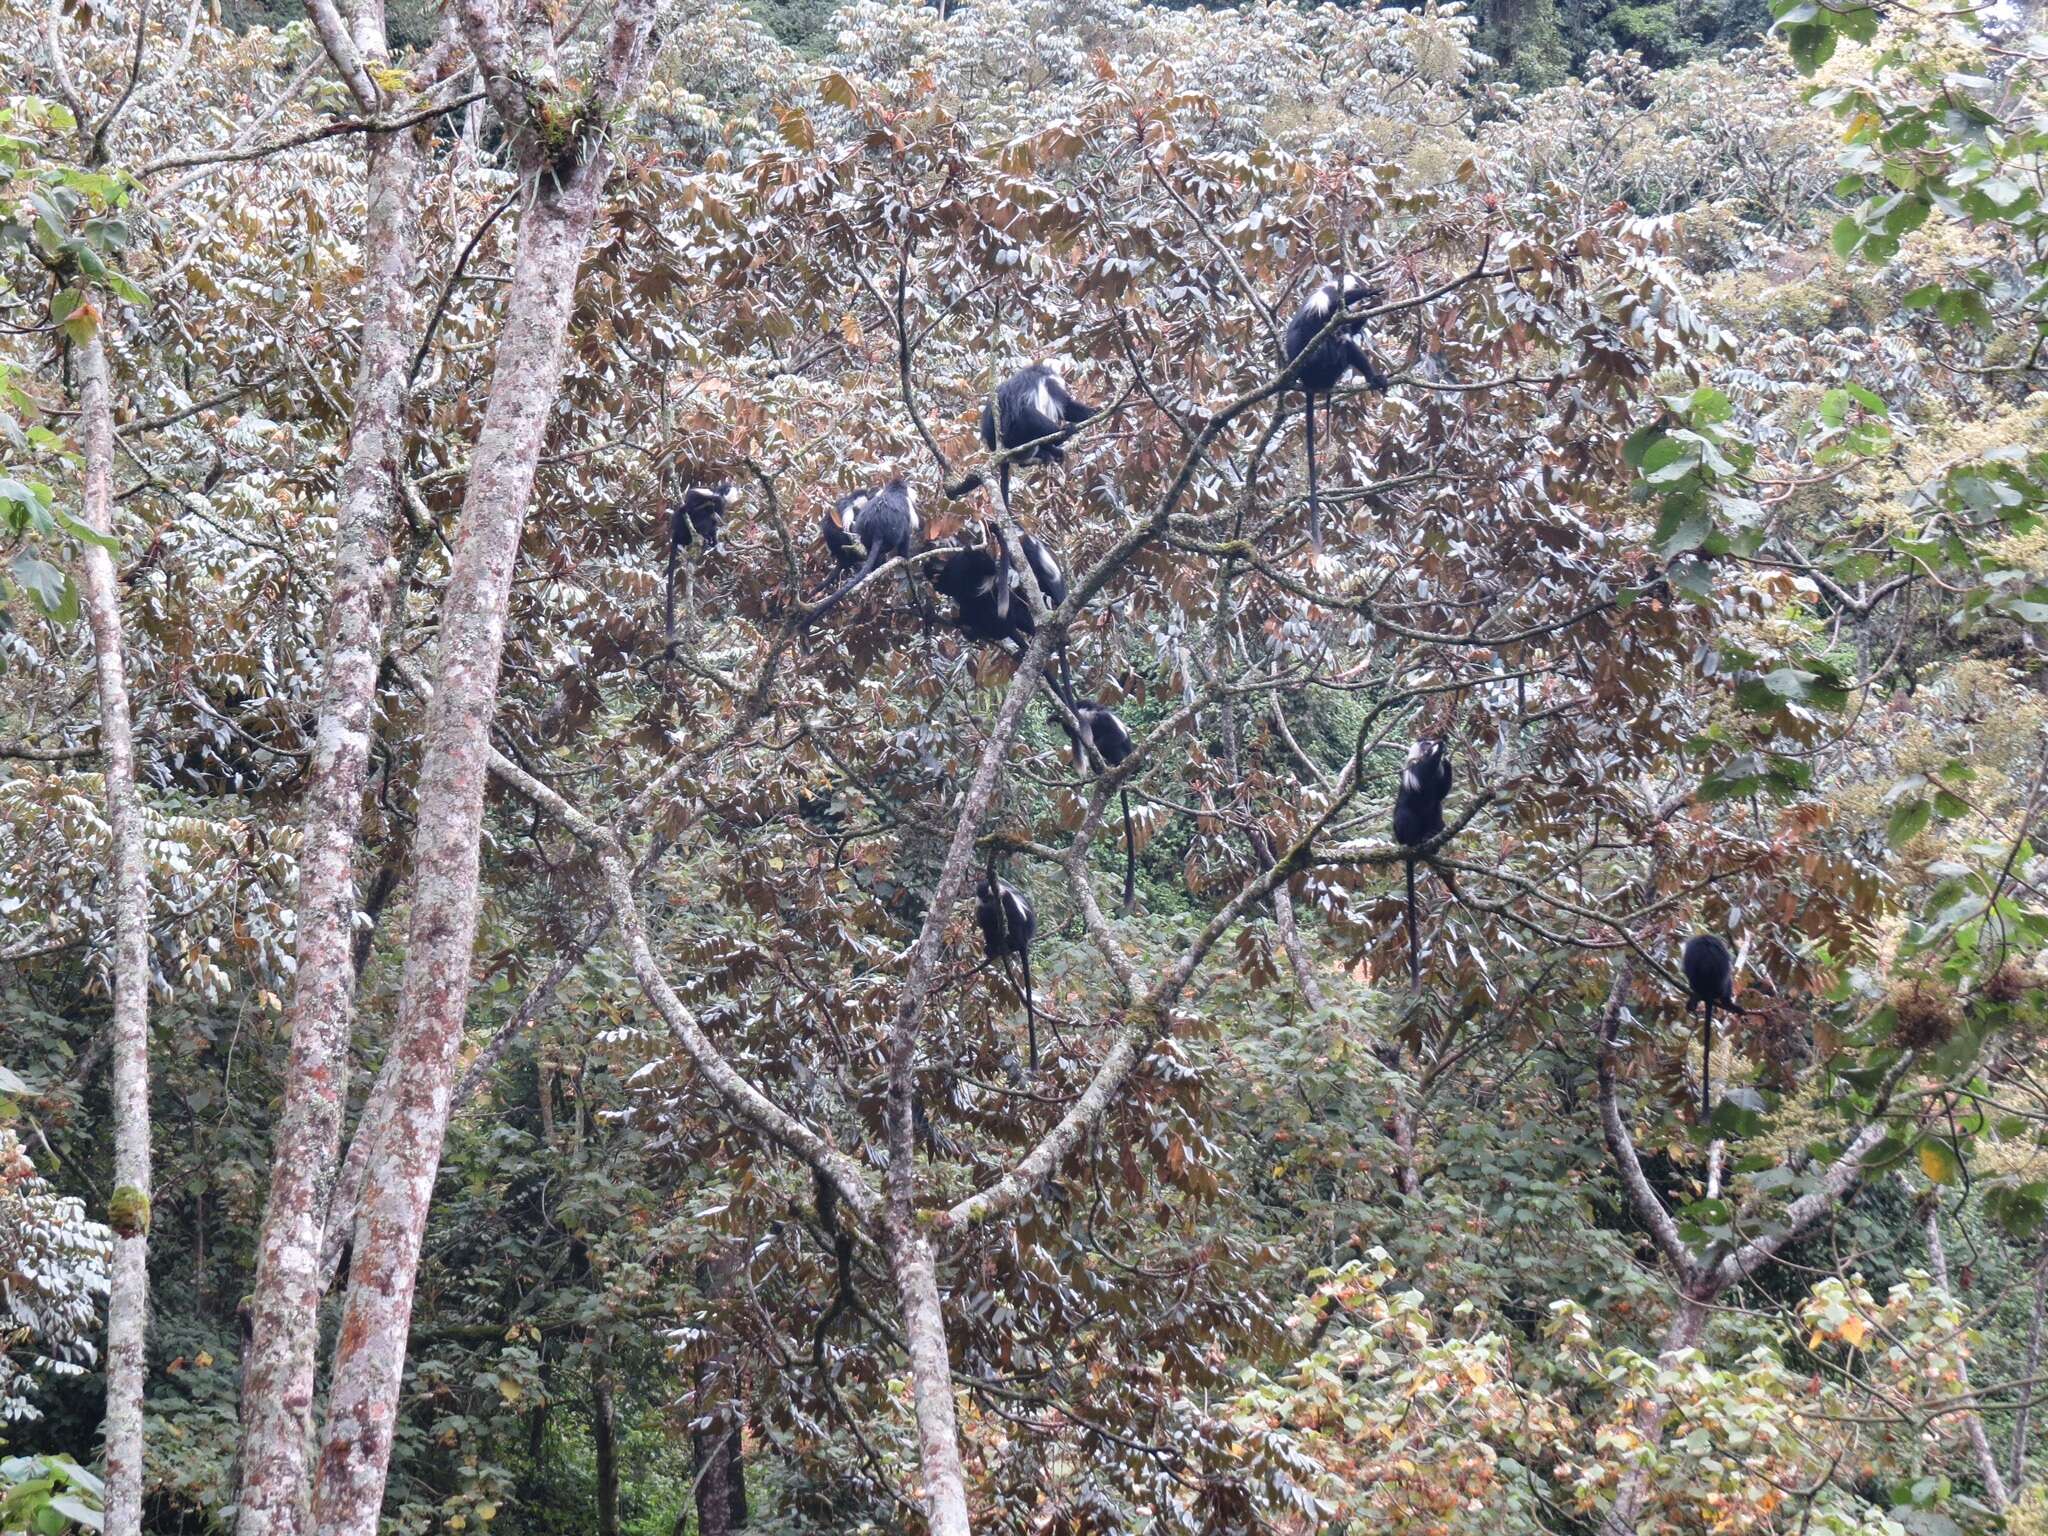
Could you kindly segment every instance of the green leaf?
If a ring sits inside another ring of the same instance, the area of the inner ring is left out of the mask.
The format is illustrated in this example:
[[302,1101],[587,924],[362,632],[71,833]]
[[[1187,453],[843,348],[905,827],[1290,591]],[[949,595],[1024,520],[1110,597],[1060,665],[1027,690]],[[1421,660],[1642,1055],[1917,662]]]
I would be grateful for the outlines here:
[[1681,504],[1666,509],[1653,540],[1653,546],[1661,558],[1669,559],[1698,550],[1714,531],[1711,519],[1695,505]]
[[1788,48],[1797,69],[1809,75],[1833,56],[1838,36],[1833,28],[1816,22],[1782,27]]
[[118,554],[123,546],[116,536],[101,533],[59,506],[52,506],[50,510],[54,521],[66,531],[81,542],[95,546],[113,554]]
[[1923,1174],[1935,1184],[1948,1185],[1959,1182],[1962,1177],[1962,1162],[1954,1147],[1943,1138],[1931,1136],[1921,1141],[1917,1149],[1918,1160]]
[[49,1500],[49,1507],[87,1530],[100,1531],[104,1529],[104,1521],[101,1513],[72,1494],[57,1494]]
[[1915,799],[1900,802],[1894,809],[1887,825],[1887,842],[1895,849],[1902,848],[1920,834],[1933,818],[1933,806],[1926,799]]
[[28,595],[32,604],[47,617],[63,623],[73,622],[79,614],[79,596],[71,576],[26,551],[19,551],[10,563],[10,570],[16,582]]

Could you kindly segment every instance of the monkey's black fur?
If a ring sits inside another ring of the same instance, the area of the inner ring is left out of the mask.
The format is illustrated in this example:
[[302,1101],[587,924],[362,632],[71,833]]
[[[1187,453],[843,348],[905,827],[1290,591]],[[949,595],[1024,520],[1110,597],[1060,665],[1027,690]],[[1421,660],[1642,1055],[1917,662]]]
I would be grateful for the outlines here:
[[1035,910],[1029,899],[1008,883],[995,877],[992,868],[980,881],[977,890],[977,919],[984,941],[986,957],[1009,977],[1011,956],[1020,962],[1022,977],[1020,990],[1027,1012],[1028,1062],[1034,1071],[1038,1063],[1034,1002],[1030,969],[1030,949],[1035,936]]
[[[1085,765],[1088,760],[1084,744],[1090,744],[1108,767],[1114,768],[1128,759],[1133,750],[1133,741],[1126,726],[1114,712],[1091,699],[1074,699],[1070,707],[1081,728],[1080,734],[1062,717],[1060,723],[1074,742],[1077,761]],[[1123,893],[1123,907],[1126,913],[1134,909],[1134,829],[1126,790],[1120,788],[1119,795],[1126,841],[1126,869]]]
[[[999,385],[993,397],[984,403],[980,418],[980,436],[985,450],[994,451],[1032,447],[1014,460],[1005,460],[997,472],[1002,504],[1008,505],[1011,467],[1060,462],[1073,430],[1098,415],[1100,409],[1078,402],[1052,367],[1037,363],[1018,371]],[[965,495],[982,484],[985,478],[976,474],[954,488],[956,495]]]
[[864,557],[861,547],[849,531],[862,507],[874,492],[856,491],[840,498],[826,511],[821,520],[822,539],[837,569],[842,572],[858,569]]
[[826,1336],[837,1318],[855,1302],[852,1269],[854,1246],[853,1232],[837,1220],[838,1193],[823,1174],[814,1170],[814,1196],[817,1219],[832,1239],[837,1275],[837,1287],[834,1299],[815,1324],[813,1338],[813,1362],[821,1375],[826,1369],[824,1347]]
[[[1022,580],[1007,559],[1007,550],[993,555],[965,532],[958,537],[959,548],[937,564],[931,579],[934,588],[955,602],[959,627],[972,639],[1002,645],[1016,644],[1020,652],[1036,631],[1036,621],[1018,591]],[[1048,609],[1063,605],[1069,592],[1064,576],[1050,553],[1038,539],[1026,534],[1021,539],[1022,551]],[[1065,700],[1073,698],[1063,639],[1058,652]]]
[[1681,966],[1688,985],[1688,1015],[1697,1007],[1704,1009],[1702,1029],[1702,1080],[1700,1118],[1703,1123],[1711,1114],[1710,1079],[1714,1012],[1717,1006],[1738,1016],[1748,1012],[1735,1006],[1733,985],[1734,959],[1725,941],[1716,935],[1697,934],[1687,940],[1681,952]]
[[1383,297],[1383,290],[1350,273],[1338,281],[1326,282],[1308,297],[1287,326],[1282,342],[1283,360],[1291,365],[1307,351],[1293,385],[1303,392],[1311,540],[1318,554],[1324,549],[1316,477],[1314,403],[1317,394],[1331,395],[1348,372],[1356,371],[1373,390],[1384,393],[1390,381],[1356,339],[1366,322],[1347,319],[1318,341],[1335,312],[1373,305]]
[[700,537],[707,552],[715,551],[720,520],[728,508],[734,488],[730,480],[715,486],[689,485],[671,508],[669,545],[667,561],[665,620],[667,652],[672,653],[675,645],[675,592],[678,552]]
[[689,547],[695,538],[701,538],[707,550],[715,550],[720,522],[729,505],[734,489],[733,481],[727,480],[715,486],[692,485],[687,487],[673,509],[672,538],[677,547]]
[[[1403,847],[1417,847],[1440,835],[1445,827],[1443,806],[1454,779],[1447,748],[1439,738],[1421,738],[1413,744],[1407,756],[1393,808],[1392,825],[1394,840]],[[1411,955],[1411,988],[1420,991],[1420,965],[1415,892],[1415,859],[1406,860],[1406,923]]]
[[857,569],[848,566],[848,550],[844,552],[832,533],[842,509],[848,509],[851,498],[843,499],[824,520],[825,540],[836,561],[850,573],[810,619],[813,624],[824,618],[857,584],[891,558],[908,558],[914,553],[919,527],[913,492],[900,474],[850,506],[852,542],[866,553]]

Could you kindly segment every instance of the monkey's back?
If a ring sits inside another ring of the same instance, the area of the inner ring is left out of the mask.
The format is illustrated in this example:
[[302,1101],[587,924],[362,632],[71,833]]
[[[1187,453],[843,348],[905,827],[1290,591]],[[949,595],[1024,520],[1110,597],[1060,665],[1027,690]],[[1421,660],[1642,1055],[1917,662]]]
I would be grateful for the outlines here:
[[1681,964],[1693,1001],[1733,1005],[1733,961],[1725,942],[1716,935],[1700,934],[1688,939],[1681,952]]
[[1320,341],[1315,340],[1328,322],[1332,309],[1332,303],[1318,304],[1317,299],[1335,297],[1324,290],[1303,305],[1290,322],[1283,337],[1283,353],[1287,362],[1291,363],[1308,351],[1295,380],[1296,387],[1306,392],[1323,393],[1333,390],[1349,368],[1349,358],[1343,342],[1354,327],[1342,324]]
[[1442,799],[1409,794],[1404,788],[1397,796],[1393,812],[1393,832],[1395,841],[1402,846],[1416,846],[1441,834],[1445,825]]

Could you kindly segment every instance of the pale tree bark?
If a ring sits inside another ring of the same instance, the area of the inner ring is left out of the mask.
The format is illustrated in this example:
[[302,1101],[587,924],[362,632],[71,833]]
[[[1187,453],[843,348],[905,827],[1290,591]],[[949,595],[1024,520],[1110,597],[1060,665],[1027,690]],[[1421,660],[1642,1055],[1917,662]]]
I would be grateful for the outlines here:
[[[147,1242],[152,1198],[148,1051],[149,897],[145,839],[137,787],[117,571],[109,550],[86,543],[81,563],[81,593],[93,640],[110,839],[113,1013],[110,1035],[115,1189],[109,1220],[116,1234],[108,1307],[105,1529],[109,1536],[140,1536],[143,1471],[143,1397],[148,1309]],[[112,537],[114,438],[110,374],[103,338],[107,322],[104,316],[77,349],[85,465],[81,519],[98,534]]]
[[943,1300],[931,1247],[924,1235],[891,1221],[885,1224],[886,1246],[899,1297],[910,1364],[924,1486],[921,1492],[932,1536],[970,1536],[971,1528],[955,1411]]
[[[354,1233],[369,1157],[396,1083],[398,1057],[388,1057],[368,1096],[327,1203],[319,1259],[319,1286],[322,1296],[331,1288]],[[520,1007],[472,1059],[455,1086],[450,1106],[451,1117],[475,1094],[517,1037],[551,1005],[558,989],[612,923],[609,909],[594,913],[580,934],[560,953],[551,969],[529,990]],[[667,850],[667,841],[658,841],[649,855],[650,862]]]
[[[1078,1145],[1086,1130],[1106,1116],[1203,959],[1242,916],[1307,862],[1308,839],[1345,804],[1354,781],[1350,772],[1315,828],[1226,904],[1154,987],[1145,988],[1130,963],[1108,938],[1085,873],[1086,845],[1080,838],[1068,850],[1068,872],[1092,934],[1116,973],[1131,1011],[1144,1019],[1124,1027],[1105,1055],[1088,1088],[1028,1154],[994,1184],[942,1212],[915,1214],[913,1176],[892,1163],[886,1202],[857,1163],[798,1115],[781,1107],[737,1070],[711,1042],[661,972],[634,894],[632,868],[614,835],[500,752],[490,753],[490,768],[504,783],[550,814],[596,854],[637,981],[683,1051],[736,1118],[811,1166],[837,1190],[844,1210],[878,1232],[891,1263],[909,1343],[924,1485],[920,1492],[933,1531],[962,1536],[970,1529],[938,1274],[926,1227],[935,1233],[995,1219],[1022,1204]],[[987,812],[1004,753],[1043,666],[1052,625],[1041,629],[1018,668],[964,802],[937,892],[958,903],[978,828]],[[913,1035],[939,954],[944,904],[935,897],[925,936],[914,950],[893,1050],[901,1052],[898,1080],[910,1085],[915,1052],[901,1043]],[[1348,862],[1393,866],[1414,854],[1392,845],[1343,852]],[[1494,797],[1484,789],[1440,837],[1456,837]],[[1114,793],[1114,780],[1100,786],[1086,827],[1099,824],[1103,802]],[[911,1147],[907,1112],[891,1123],[892,1143]],[[1132,771],[1151,749],[1149,737],[1117,773]],[[1170,716],[1158,731],[1180,730],[1186,720]]]
[[[355,854],[370,755],[378,672],[390,592],[386,573],[404,444],[407,367],[413,335],[414,232],[419,150],[410,131],[367,136],[361,338],[349,453],[341,477],[314,756],[305,789],[297,903],[297,965],[287,1017],[291,1046],[249,1311],[237,1536],[300,1536],[310,1516],[310,1442],[320,1304],[327,1286],[320,1262],[324,1220],[339,1153],[354,1005]],[[352,51],[337,48],[331,59],[369,114],[381,105],[362,63],[387,57],[380,0],[358,0]],[[322,37],[344,38],[329,0],[311,0]]]
[[425,721],[407,951],[391,1051],[399,1074],[375,1144],[354,1246],[314,1491],[313,1527],[322,1536],[375,1536],[383,1499],[421,1247],[446,1128],[463,1028],[480,900],[479,847],[494,709],[514,563],[544,436],[557,393],[578,268],[612,159],[604,134],[639,92],[650,64],[653,0],[619,0],[605,57],[578,116],[587,126],[570,146],[546,156],[523,116],[530,96],[513,83],[522,65],[490,0],[461,0],[463,30],[519,149],[527,196],[484,421],[477,443],[441,610],[435,686]]
[[942,955],[942,938],[949,916],[966,894],[977,838],[1001,779],[1008,745],[1017,732],[1046,662],[1051,630],[1043,627],[1022,656],[959,809],[947,855],[911,956],[889,1042],[886,1195],[881,1229],[904,1323],[923,1476],[922,1501],[932,1536],[970,1536],[971,1524],[959,1443],[941,1288],[932,1247],[917,1222],[916,1205],[915,1077],[920,1025]]
[[2028,1447],[2027,1437],[2030,1415],[2040,1373],[2044,1328],[2044,1317],[2048,1317],[2048,1245],[2044,1245],[2036,1261],[2034,1274],[2033,1295],[2023,1378],[2028,1384],[2014,1419],[2009,1457],[2008,1487],[2024,1489]]
[[[1967,1358],[1962,1358],[1959,1364],[1958,1385],[1961,1397],[1971,1401],[1971,1406],[1961,1411],[1967,1433],[1985,1485],[1986,1500],[1994,1510],[2003,1513],[2009,1504],[2008,1494],[1981,1416],[1973,1402]],[[1952,1286],[1941,1229],[1939,1197],[1927,1200],[1924,1218],[1924,1228],[1934,1280],[1953,1299],[1958,1299]]]

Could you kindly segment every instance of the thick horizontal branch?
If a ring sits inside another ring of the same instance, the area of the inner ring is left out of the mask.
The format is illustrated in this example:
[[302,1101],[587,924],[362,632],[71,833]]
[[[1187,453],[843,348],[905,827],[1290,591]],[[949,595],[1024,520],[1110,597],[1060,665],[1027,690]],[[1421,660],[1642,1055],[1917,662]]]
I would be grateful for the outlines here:
[[203,166],[251,161],[334,138],[359,133],[384,133],[400,131],[457,110],[483,98],[483,92],[470,92],[456,99],[393,118],[364,118],[336,120],[319,128],[258,145],[172,155],[147,163],[134,173],[141,179],[166,172]]

